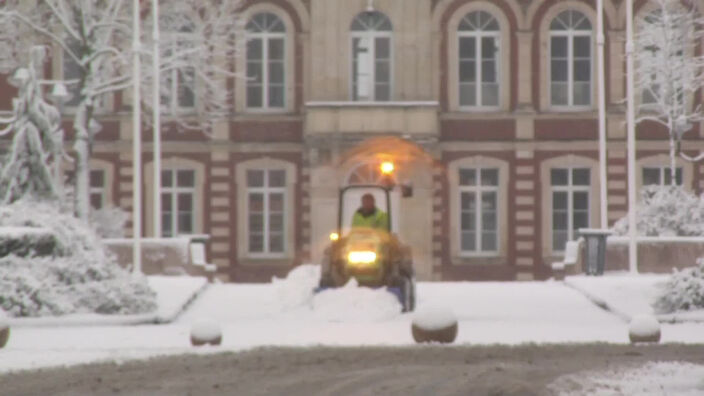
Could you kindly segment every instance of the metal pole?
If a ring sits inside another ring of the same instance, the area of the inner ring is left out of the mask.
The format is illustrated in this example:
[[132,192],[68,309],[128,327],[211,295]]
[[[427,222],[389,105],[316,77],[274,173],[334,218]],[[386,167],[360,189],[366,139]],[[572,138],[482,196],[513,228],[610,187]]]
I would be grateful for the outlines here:
[[133,74],[132,78],[133,92],[133,163],[133,270],[133,274],[141,274],[141,230],[142,226],[141,211],[141,179],[142,175],[141,152],[141,104],[140,85],[141,75],[140,52],[140,0],[133,0]]
[[606,124],[605,81],[605,70],[604,45],[605,45],[603,16],[604,12],[603,0],[597,0],[597,34],[596,39],[598,55],[598,89],[599,145],[599,165],[600,187],[600,226],[603,230],[608,228],[607,170],[606,139]]
[[636,219],[636,186],[635,177],[636,173],[635,164],[636,145],[635,126],[634,81],[634,57],[633,6],[633,0],[627,0],[626,52],[627,60],[627,137],[628,181],[628,203],[629,243],[629,268],[631,273],[638,273],[637,262]]
[[153,97],[153,164],[154,170],[153,179],[154,179],[153,186],[154,191],[153,202],[153,211],[154,237],[159,237],[162,235],[161,212],[161,147],[160,124],[160,80],[159,27],[159,0],[152,0],[153,30]]

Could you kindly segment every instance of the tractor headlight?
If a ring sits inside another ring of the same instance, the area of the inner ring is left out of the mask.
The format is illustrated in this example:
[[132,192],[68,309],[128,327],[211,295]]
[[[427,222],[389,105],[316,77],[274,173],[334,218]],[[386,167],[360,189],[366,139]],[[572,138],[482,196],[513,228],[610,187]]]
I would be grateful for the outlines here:
[[376,253],[372,251],[353,251],[349,252],[347,258],[349,263],[354,264],[370,264],[375,262],[377,257]]

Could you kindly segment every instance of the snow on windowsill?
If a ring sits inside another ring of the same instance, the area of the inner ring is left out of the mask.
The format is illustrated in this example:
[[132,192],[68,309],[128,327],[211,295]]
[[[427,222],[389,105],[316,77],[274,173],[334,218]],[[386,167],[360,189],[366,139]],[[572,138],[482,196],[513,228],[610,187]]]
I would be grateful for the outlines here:
[[439,106],[439,101],[310,101],[306,103],[306,107],[428,107]]
[[[636,239],[639,242],[668,242],[691,243],[704,243],[704,237],[696,236],[637,236]],[[627,244],[630,239],[628,236],[610,236],[606,239],[608,243],[621,244]]]

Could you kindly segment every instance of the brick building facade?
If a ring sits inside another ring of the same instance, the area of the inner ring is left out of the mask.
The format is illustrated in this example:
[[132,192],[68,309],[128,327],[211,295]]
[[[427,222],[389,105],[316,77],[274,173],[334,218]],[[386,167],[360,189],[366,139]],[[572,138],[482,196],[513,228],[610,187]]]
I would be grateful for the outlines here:
[[[165,125],[163,148],[164,188],[162,217],[166,234],[205,233],[213,236],[208,253],[221,279],[233,281],[265,281],[303,262],[318,262],[336,219],[338,188],[373,176],[375,164],[363,163],[334,166],[339,157],[367,138],[394,135],[420,145],[435,161],[402,176],[414,183],[414,197],[400,200],[394,214],[396,231],[412,246],[420,280],[510,280],[541,279],[551,276],[550,264],[560,257],[565,241],[572,238],[577,227],[598,226],[599,212],[595,16],[595,0],[248,0],[242,5],[249,38],[245,54],[234,62],[237,70],[245,70],[251,79],[233,81],[234,101],[230,117],[219,123],[212,134],[174,132]],[[626,214],[625,77],[624,73],[625,1],[605,0],[608,161],[608,217],[610,224]],[[101,117],[103,127],[94,146],[91,189],[95,206],[112,204],[131,211],[132,199],[131,115],[118,95]],[[638,125],[638,185],[665,182],[667,159],[667,132],[652,123]],[[144,235],[152,236],[151,132],[144,130]],[[704,185],[704,165],[681,163],[678,178],[687,187],[699,193]],[[704,126],[697,124],[687,135],[686,149],[696,153],[703,149]],[[648,11],[644,0],[636,1],[637,15]],[[51,72],[62,73],[65,66],[56,58]],[[10,106],[7,94],[1,104]],[[701,103],[701,93],[692,102]]]

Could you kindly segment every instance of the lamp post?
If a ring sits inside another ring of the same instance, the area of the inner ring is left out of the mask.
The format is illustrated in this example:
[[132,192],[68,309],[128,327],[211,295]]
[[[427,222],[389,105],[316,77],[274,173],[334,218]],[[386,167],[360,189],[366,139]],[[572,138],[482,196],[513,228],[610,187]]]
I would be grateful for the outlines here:
[[605,42],[603,21],[604,7],[603,0],[597,0],[597,32],[596,39],[598,55],[598,104],[599,149],[599,165],[600,187],[600,227],[603,229],[608,229],[607,180],[606,130],[605,87],[605,67],[604,48]]
[[628,220],[629,228],[628,232],[629,236],[629,269],[631,273],[637,273],[637,253],[636,230],[636,184],[635,177],[636,173],[635,164],[636,147],[635,124],[634,81],[634,63],[633,0],[627,0],[626,5],[627,14],[626,19],[627,24],[626,29],[626,51],[627,69],[626,73],[627,81],[627,149],[628,171]]
[[152,34],[153,38],[153,88],[153,177],[154,180],[153,187],[154,194],[153,199],[153,213],[154,237],[159,237],[162,235],[161,212],[161,153],[160,118],[160,64],[159,43],[160,39],[159,34],[159,0],[152,0],[152,6],[153,28]]
[[140,0],[133,0],[133,22],[133,39],[132,43],[133,59],[133,73],[132,77],[133,93],[133,112],[132,116],[133,140],[133,205],[132,209],[133,215],[133,274],[141,274],[141,230],[142,226],[141,209],[142,166],[141,157],[141,106],[140,83],[141,78],[140,41]]

